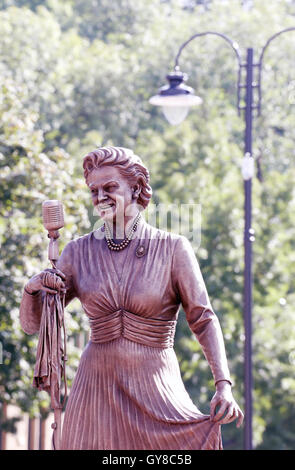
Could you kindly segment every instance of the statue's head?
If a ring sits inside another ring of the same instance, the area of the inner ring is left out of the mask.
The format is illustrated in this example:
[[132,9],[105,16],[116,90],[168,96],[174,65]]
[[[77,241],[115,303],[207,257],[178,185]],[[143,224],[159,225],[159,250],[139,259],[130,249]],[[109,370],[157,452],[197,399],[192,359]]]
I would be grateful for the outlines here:
[[[90,188],[94,205],[103,207],[104,201],[106,205],[115,203],[113,195],[124,198],[124,207],[128,204],[137,204],[140,210],[145,209],[149,204],[152,194],[152,189],[149,183],[150,179],[149,172],[140,158],[129,149],[121,147],[114,147],[111,146],[98,148],[86,155],[83,160],[84,176],[87,184]],[[111,186],[107,186],[109,182],[113,182]]]

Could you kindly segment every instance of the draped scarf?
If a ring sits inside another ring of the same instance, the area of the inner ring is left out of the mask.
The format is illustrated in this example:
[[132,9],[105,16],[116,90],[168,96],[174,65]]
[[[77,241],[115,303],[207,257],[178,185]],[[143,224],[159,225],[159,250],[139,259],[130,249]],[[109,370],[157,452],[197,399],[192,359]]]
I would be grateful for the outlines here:
[[[52,438],[53,448],[59,447],[60,442],[55,442],[59,439],[60,433],[60,422],[56,422],[56,417],[60,415],[66,399],[67,391],[67,387],[65,370],[66,352],[66,337],[64,319],[65,297],[65,292],[60,291],[55,294],[45,292],[43,303],[36,358],[33,381],[33,386],[39,390],[45,390],[50,394],[51,402],[51,407],[55,412],[55,422],[51,425],[54,430]],[[61,403],[61,397],[62,381],[64,381],[64,397]],[[55,440],[55,430],[57,437]]]

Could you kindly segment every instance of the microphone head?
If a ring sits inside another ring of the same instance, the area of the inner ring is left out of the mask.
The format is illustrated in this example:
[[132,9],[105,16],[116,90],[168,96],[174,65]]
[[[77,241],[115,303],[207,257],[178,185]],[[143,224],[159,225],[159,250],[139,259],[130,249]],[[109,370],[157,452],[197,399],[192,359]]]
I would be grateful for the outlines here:
[[45,228],[49,231],[54,231],[64,227],[64,223],[63,206],[61,202],[57,200],[47,200],[42,203],[42,208],[43,224]]

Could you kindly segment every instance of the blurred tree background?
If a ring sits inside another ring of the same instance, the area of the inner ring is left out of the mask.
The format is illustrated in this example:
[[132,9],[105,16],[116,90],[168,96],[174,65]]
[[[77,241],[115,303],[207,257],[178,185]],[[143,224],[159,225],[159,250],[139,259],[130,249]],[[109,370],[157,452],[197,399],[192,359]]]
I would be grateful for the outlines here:
[[[243,359],[244,331],[242,314],[243,276],[243,183],[240,167],[243,151],[244,122],[236,113],[236,60],[228,45],[214,37],[200,38],[187,47],[181,58],[180,68],[190,75],[189,83],[203,99],[202,105],[192,110],[186,120],[178,127],[170,127],[158,109],[149,105],[148,100],[164,82],[167,71],[171,70],[178,47],[195,32],[213,30],[226,34],[238,42],[244,53],[247,47],[254,47],[256,60],[267,39],[279,30],[295,25],[295,1],[205,0],[65,0],[61,2],[57,0],[2,0],[0,5],[0,215],[1,258],[0,263],[0,339],[3,351],[3,362],[0,366],[1,403],[14,403],[35,417],[49,405],[48,396],[31,388],[37,337],[25,335],[19,325],[19,306],[23,287],[29,277],[47,267],[47,237],[41,221],[41,201],[51,198],[63,200],[67,224],[61,234],[61,248],[71,239],[91,231],[96,223],[82,172],[82,157],[96,146],[111,145],[130,147],[143,158],[150,170],[154,204],[198,203],[202,210],[201,245],[195,248],[212,303],[223,329],[231,372],[235,381],[234,396],[243,408]],[[253,225],[257,238],[253,245],[254,305],[253,311],[254,441],[255,449],[293,449],[295,445],[295,324],[293,312],[295,297],[295,219],[294,215],[295,187],[294,159],[295,119],[295,76],[293,67],[294,33],[288,33],[273,41],[264,59],[262,116],[254,121],[254,156],[262,177],[253,179]],[[212,377],[198,344],[192,335],[181,310],[175,345],[187,391],[203,412],[208,412],[214,389]],[[66,317],[69,340],[78,332],[87,329],[87,320],[77,299],[67,309]],[[242,431],[232,424],[222,427],[225,449],[242,449]],[[69,383],[73,378],[81,351],[70,342]],[[1,426],[13,432],[14,422],[5,422]]]

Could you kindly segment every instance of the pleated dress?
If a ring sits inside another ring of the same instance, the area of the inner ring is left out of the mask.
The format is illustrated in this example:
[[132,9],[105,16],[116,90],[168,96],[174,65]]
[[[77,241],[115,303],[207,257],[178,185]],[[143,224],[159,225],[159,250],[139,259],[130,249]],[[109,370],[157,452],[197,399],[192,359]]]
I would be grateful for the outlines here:
[[151,226],[142,218],[133,239],[127,248],[119,252],[109,251],[102,228],[67,243],[56,265],[65,273],[67,291],[66,304],[78,297],[89,320],[91,331],[90,339],[83,352],[70,392],[64,415],[62,438],[62,449],[89,450],[177,450],[222,449],[220,425],[210,421],[210,416],[202,413],[192,401],[184,386],[174,348],[174,336],[179,309],[182,303],[190,327],[200,342],[213,374],[215,380],[230,379],[219,322],[211,306],[199,266],[191,245],[185,237],[160,230]]

